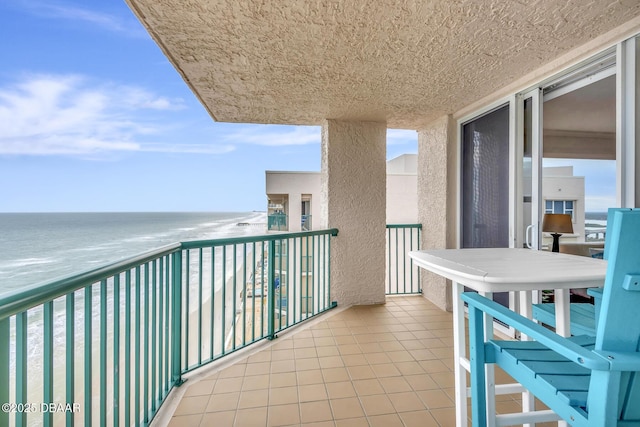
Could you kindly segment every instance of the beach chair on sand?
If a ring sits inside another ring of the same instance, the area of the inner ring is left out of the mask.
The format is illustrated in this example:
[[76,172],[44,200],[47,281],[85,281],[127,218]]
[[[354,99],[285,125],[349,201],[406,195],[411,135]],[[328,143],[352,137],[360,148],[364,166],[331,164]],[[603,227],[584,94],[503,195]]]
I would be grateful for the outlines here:
[[[619,210],[613,213],[609,231],[608,265],[597,329],[595,337],[579,336],[564,338],[533,322],[475,293],[464,293],[462,297],[469,307],[471,386],[473,426],[485,426],[488,418],[496,415],[486,413],[486,391],[485,364],[495,364],[499,366],[572,426],[612,427],[617,426],[640,426],[640,324],[637,313],[640,306],[640,210]],[[485,342],[485,313],[521,331],[535,341],[508,341],[489,339]]]

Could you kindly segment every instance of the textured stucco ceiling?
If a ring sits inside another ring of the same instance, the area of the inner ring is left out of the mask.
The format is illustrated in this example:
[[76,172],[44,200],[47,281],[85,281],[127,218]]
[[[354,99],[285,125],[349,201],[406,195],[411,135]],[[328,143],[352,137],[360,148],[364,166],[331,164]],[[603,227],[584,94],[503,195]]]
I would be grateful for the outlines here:
[[544,103],[544,125],[546,130],[597,132],[607,132],[615,135],[616,127],[616,76],[610,76],[603,79],[548,101]]
[[386,120],[390,127],[416,129],[445,114],[451,113],[490,94],[536,68],[640,15],[640,2],[636,0],[524,0],[518,1],[472,0],[127,0],[133,10],[214,118],[218,121],[295,124],[319,124],[325,119],[366,120]]

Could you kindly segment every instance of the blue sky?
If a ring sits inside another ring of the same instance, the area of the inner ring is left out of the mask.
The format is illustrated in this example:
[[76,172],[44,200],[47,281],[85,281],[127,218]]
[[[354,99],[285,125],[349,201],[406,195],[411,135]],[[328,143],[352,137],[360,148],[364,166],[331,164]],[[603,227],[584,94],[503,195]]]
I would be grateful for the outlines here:
[[[209,116],[122,0],[71,1],[17,0],[0,3],[0,180],[0,212],[61,211],[245,211],[266,209],[264,170],[320,170],[320,127],[215,123]],[[414,131],[389,130],[387,157],[417,152],[417,137]]]

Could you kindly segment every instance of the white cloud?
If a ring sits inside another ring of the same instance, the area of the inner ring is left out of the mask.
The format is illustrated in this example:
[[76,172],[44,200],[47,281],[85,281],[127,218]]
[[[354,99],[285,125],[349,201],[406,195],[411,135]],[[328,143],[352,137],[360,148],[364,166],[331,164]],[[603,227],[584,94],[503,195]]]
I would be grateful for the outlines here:
[[139,151],[151,152],[172,153],[195,154],[222,154],[234,151],[235,147],[231,145],[197,144],[175,144],[149,143],[151,144],[146,144],[140,147]]
[[[159,96],[142,88],[90,81],[80,76],[37,75],[29,77],[16,85],[0,87],[0,155],[92,155],[99,153],[122,151],[215,154],[227,152],[234,148],[227,146],[214,146],[210,144],[185,144],[145,143],[140,141],[151,135],[160,134],[167,125],[155,116],[166,111],[185,109],[183,101]],[[156,111],[152,117],[147,114]]]
[[171,100],[165,97],[160,97],[141,88],[126,86],[121,86],[118,90],[120,91],[123,98],[123,103],[134,110],[136,108],[162,110],[180,110],[185,108],[183,99]]
[[241,143],[268,146],[285,146],[296,145],[319,144],[321,141],[321,132],[320,127],[312,126],[301,126],[271,125],[245,125],[240,129],[224,136],[224,139],[230,143]]
[[414,130],[392,129],[387,129],[387,144],[392,145],[412,143],[415,144],[417,141],[417,132]]
[[[166,121],[167,113],[185,109],[185,101],[162,96],[141,87],[96,81],[77,75],[37,75],[27,77],[15,84],[0,86],[0,155],[69,155],[99,158],[100,153],[115,152],[142,152],[204,154],[223,154],[234,150],[235,146],[245,144],[275,147],[321,144],[321,129],[317,126],[252,125],[221,125],[216,127],[217,135],[205,136],[206,144],[191,140],[187,143],[168,143],[161,140],[185,138],[187,125],[180,122],[180,117],[172,115],[170,121]],[[387,133],[388,145],[415,144],[417,137],[415,131],[390,129]]]
[[[230,143],[241,143],[268,146],[284,146],[295,145],[318,144],[321,142],[321,128],[318,126],[297,126],[275,125],[245,125],[240,130],[232,132],[224,136],[224,139]],[[387,141],[388,145],[416,144],[417,140],[417,133],[413,130],[387,129]]]
[[123,17],[112,14],[97,11],[61,2],[41,1],[30,0],[17,2],[12,5],[18,7],[24,11],[38,17],[49,19],[57,19],[61,20],[85,23],[90,25],[95,28],[101,28],[108,31],[122,34],[131,37],[148,37],[148,36],[137,21],[131,16]]
[[607,212],[608,208],[616,206],[616,199],[615,194],[607,196],[591,196],[587,194],[585,197],[585,212]]

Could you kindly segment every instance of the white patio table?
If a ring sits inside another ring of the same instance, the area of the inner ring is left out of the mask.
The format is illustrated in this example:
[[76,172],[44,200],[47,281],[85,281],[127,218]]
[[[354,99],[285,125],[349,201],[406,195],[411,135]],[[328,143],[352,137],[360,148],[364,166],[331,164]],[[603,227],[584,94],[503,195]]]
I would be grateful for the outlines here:
[[[458,427],[467,426],[467,399],[468,395],[466,376],[462,369],[469,371],[469,363],[466,353],[464,313],[464,307],[460,298],[465,286],[489,297],[495,292],[520,291],[520,313],[531,319],[531,291],[537,290],[554,289],[556,297],[556,318],[557,332],[564,336],[570,336],[569,321],[569,289],[576,288],[598,287],[603,285],[606,271],[606,261],[591,258],[552,252],[509,248],[483,248],[481,249],[457,249],[427,250],[408,252],[410,256],[418,266],[451,280],[453,284],[453,319],[455,371],[456,423]],[[533,400],[525,394],[523,398],[523,413],[502,415],[488,422],[490,426],[503,424],[500,419],[506,423],[516,420],[521,424],[557,420],[557,416],[550,411],[540,411],[529,414],[525,413],[533,410]],[[516,393],[525,391],[517,384],[495,386],[492,380],[488,382],[490,389],[487,394],[487,413],[491,414],[495,413],[495,393],[500,394]],[[493,378],[493,367],[488,364],[489,375]]]

